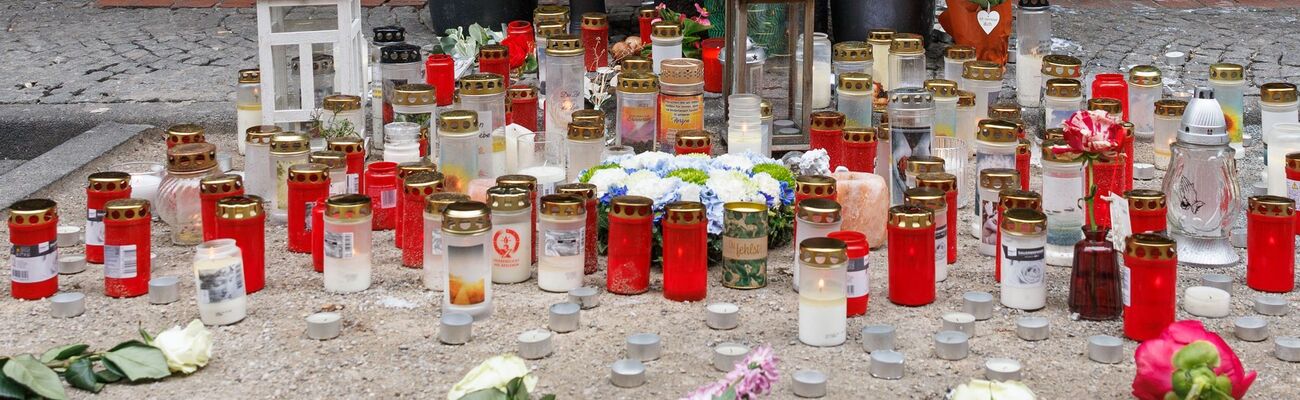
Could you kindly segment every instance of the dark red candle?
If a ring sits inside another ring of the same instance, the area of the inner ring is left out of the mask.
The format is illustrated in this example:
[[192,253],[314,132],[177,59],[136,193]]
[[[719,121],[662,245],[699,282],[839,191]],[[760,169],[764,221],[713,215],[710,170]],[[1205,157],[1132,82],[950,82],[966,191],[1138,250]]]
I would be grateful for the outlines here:
[[346,154],[346,176],[347,182],[346,187],[347,193],[352,194],[359,193],[364,186],[365,152],[364,141],[358,137],[344,137],[342,138],[333,138],[327,140],[327,150],[338,151],[342,152]]
[[1249,287],[1257,291],[1284,293],[1292,291],[1295,286],[1295,275],[1296,253],[1294,230],[1296,211],[1295,201],[1287,197],[1263,195],[1249,198],[1247,221],[1247,263],[1246,280]]
[[131,192],[130,181],[130,174],[110,171],[93,173],[88,178],[88,184],[86,189],[87,205],[87,220],[85,230],[85,255],[87,263],[98,264],[103,264],[103,247],[104,229],[103,224],[104,204],[108,201],[130,197]]
[[608,18],[605,13],[593,12],[581,15],[581,37],[585,51],[584,56],[584,62],[587,72],[594,72],[597,68],[608,66],[609,28]]
[[1177,286],[1177,265],[1176,242],[1161,234],[1138,234],[1127,237],[1123,269],[1127,269],[1121,274],[1129,278],[1124,280],[1124,296],[1127,300],[1123,310],[1123,330],[1126,337],[1137,341],[1144,341],[1158,336],[1170,324],[1174,322]]
[[651,7],[642,7],[638,12],[639,36],[643,43],[649,43],[652,29],[652,21],[660,17],[658,11]]
[[665,298],[674,301],[700,301],[706,297],[708,282],[708,261],[707,222],[703,203],[686,201],[672,203],[665,206],[665,215],[661,222],[663,239],[663,288]]
[[800,175],[796,179],[795,201],[793,206],[797,206],[801,201],[814,198],[822,198],[836,200],[836,183],[835,179],[827,176],[817,175]]
[[[407,162],[398,164],[396,172],[396,181],[399,186],[398,194],[396,194],[396,204],[394,214],[394,225],[395,235],[394,246],[400,249],[404,248],[405,243],[401,238],[405,237],[406,233],[406,229],[405,225],[406,219],[402,216],[406,215],[404,210],[407,202],[403,200],[402,187],[406,178],[415,174],[423,172],[435,172],[436,168],[434,165],[425,161],[418,161],[416,162]],[[423,203],[417,206],[423,210]],[[419,222],[421,227],[423,222]]]
[[243,196],[245,192],[241,176],[234,174],[223,174],[203,178],[200,182],[200,198],[203,241],[217,239],[216,228],[217,202],[221,199],[234,196]]
[[118,199],[106,203],[105,230],[105,258],[104,269],[105,277],[104,288],[106,296],[118,298],[139,296],[147,293],[151,269],[151,215],[149,202],[141,199]]
[[481,47],[478,55],[479,69],[479,73],[491,73],[499,75],[503,77],[503,85],[510,86],[510,72],[508,48],[505,46],[497,44],[491,44]]
[[396,173],[397,163],[382,161],[369,164],[366,173],[364,193],[372,199],[372,230],[385,230],[394,229],[397,200],[399,189]]
[[674,149],[676,155],[697,154],[711,155],[711,140],[710,135],[707,131],[701,130],[690,130],[677,132]]
[[409,268],[422,268],[424,251],[424,219],[423,214],[428,196],[434,193],[442,191],[442,174],[435,172],[419,172],[406,176],[403,180],[403,196],[399,224],[402,228],[402,233],[395,239],[401,242],[402,256],[402,265]]
[[842,165],[854,172],[874,173],[878,146],[875,129],[870,127],[846,127],[843,131],[843,143],[844,149]]
[[265,217],[264,206],[261,199],[254,196],[234,196],[224,198],[218,201],[215,219],[217,223],[215,239],[233,239],[241,252],[246,293],[251,294],[261,290],[265,285]]
[[931,211],[915,206],[902,205],[890,208],[887,229],[887,241],[890,247],[888,253],[888,276],[889,298],[892,303],[907,306],[922,306],[932,303],[936,298],[935,275],[935,248],[934,244],[935,226],[933,222],[934,215]]
[[[1012,209],[1031,209],[1037,211],[1042,212],[1042,199],[1039,193],[1031,191],[1011,189],[1003,189],[999,194],[999,204],[997,208],[998,217],[997,220],[1001,221],[1006,212]],[[1001,260],[1002,242],[1002,224],[998,223],[996,236],[997,240],[995,248],[995,273],[994,277],[996,282],[1002,282],[1000,273],[1002,264]]]
[[598,254],[597,245],[598,219],[597,209],[598,201],[595,197],[597,187],[589,183],[571,183],[556,186],[556,192],[560,194],[571,194],[584,199],[586,220],[585,243],[584,274],[590,275],[598,271]]
[[721,52],[725,45],[725,38],[710,38],[701,41],[701,54],[704,64],[704,85],[705,91],[713,93],[721,93],[723,90],[723,82],[724,71],[720,58]]
[[56,202],[46,199],[28,199],[19,201],[10,206],[10,213],[8,219],[12,249],[11,258],[11,294],[15,299],[37,300],[54,295],[58,289],[57,257],[58,259],[57,232],[58,219]]
[[643,293],[648,290],[650,278],[650,268],[653,224],[652,199],[640,196],[620,196],[611,200],[611,207],[608,213],[608,221],[607,292],[618,294],[631,295]]
[[508,105],[510,109],[510,123],[517,124],[531,131],[538,131],[538,101],[537,88],[530,85],[516,85],[511,87],[507,91]]
[[321,228],[311,225],[310,216],[315,204],[315,200],[329,195],[329,178],[328,167],[323,164],[313,163],[294,164],[289,168],[287,180],[287,237],[287,247],[289,251],[297,253],[311,253],[311,234],[313,229]]
[[1030,162],[1031,158],[1030,147],[1030,142],[1024,138],[1020,138],[1018,142],[1015,158],[1016,169],[1022,178],[1020,181],[1020,190],[1030,190]]
[[809,131],[810,149],[822,149],[827,152],[829,159],[829,166],[832,171],[844,163],[844,142],[843,131],[846,121],[845,115],[837,111],[818,111],[811,114],[811,127]]
[[452,104],[456,87],[455,82],[455,71],[454,60],[450,55],[442,54],[431,54],[425,62],[426,76],[426,83],[434,87],[436,92],[437,106],[446,106]]
[[947,224],[949,231],[946,237],[947,242],[946,261],[949,265],[955,264],[957,257],[957,211],[959,207],[953,206],[958,204],[958,188],[956,176],[942,172],[932,172],[919,175],[917,179],[917,187],[930,187],[944,191],[946,195],[947,209]]
[[1131,233],[1164,233],[1167,228],[1166,197],[1164,193],[1156,190],[1136,189],[1124,193],[1129,207]]
[[869,280],[869,263],[867,257],[869,253],[869,247],[865,234],[854,231],[838,231],[830,233],[827,237],[840,240],[846,244],[848,260],[847,265],[846,286],[847,306],[846,313],[848,317],[864,315],[868,307],[870,287]]
[[[311,232],[312,240],[312,249],[313,267],[316,272],[323,273],[324,250],[323,235],[324,229],[316,229]],[[315,200],[311,215],[313,227],[323,227],[323,217],[326,198],[323,197]]]
[[[1124,192],[1123,183],[1127,180],[1124,172],[1124,162],[1120,153],[1111,152],[1103,155],[1102,158],[1092,163],[1090,167],[1085,167],[1085,179],[1091,179],[1097,188],[1094,206],[1092,212],[1094,213],[1096,222],[1099,227],[1109,229],[1111,225],[1109,209],[1109,202],[1102,198],[1110,194],[1120,194]],[[1089,189],[1085,186],[1085,195]]]

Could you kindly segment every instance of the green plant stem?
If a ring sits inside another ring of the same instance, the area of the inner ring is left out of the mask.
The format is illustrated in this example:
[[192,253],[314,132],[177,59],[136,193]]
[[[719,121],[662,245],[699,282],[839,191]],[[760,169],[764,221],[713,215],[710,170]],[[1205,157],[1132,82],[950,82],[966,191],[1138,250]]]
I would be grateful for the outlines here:
[[1094,179],[1094,170],[1093,166],[1094,160],[1090,158],[1085,161],[1087,166],[1087,173],[1088,193],[1085,194],[1085,201],[1088,207],[1087,214],[1089,217],[1089,227],[1092,232],[1097,230],[1095,202],[1096,189]]

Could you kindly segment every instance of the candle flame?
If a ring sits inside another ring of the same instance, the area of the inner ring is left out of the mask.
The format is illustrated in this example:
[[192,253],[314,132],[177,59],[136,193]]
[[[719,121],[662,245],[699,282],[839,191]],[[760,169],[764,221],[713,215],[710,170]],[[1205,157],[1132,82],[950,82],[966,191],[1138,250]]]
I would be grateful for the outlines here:
[[818,290],[824,290],[825,288],[825,284],[824,279],[819,279],[817,285]]

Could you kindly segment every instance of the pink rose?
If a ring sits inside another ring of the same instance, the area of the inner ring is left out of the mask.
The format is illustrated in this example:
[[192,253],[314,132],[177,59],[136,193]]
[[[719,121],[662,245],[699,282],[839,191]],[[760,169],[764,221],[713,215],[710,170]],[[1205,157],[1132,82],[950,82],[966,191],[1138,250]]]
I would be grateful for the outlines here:
[[[1166,394],[1180,390],[1186,391],[1191,382],[1183,377],[1175,379],[1175,375],[1190,370],[1186,364],[1199,360],[1211,369],[1215,379],[1221,381],[1225,379],[1231,384],[1230,393],[1233,398],[1241,400],[1257,376],[1255,371],[1247,372],[1235,353],[1219,335],[1205,330],[1201,322],[1192,320],[1174,322],[1158,337],[1141,343],[1135,353],[1137,372],[1132,384],[1134,397],[1144,400],[1166,400]],[[1196,354],[1196,351],[1210,348],[1206,343],[1217,349],[1217,354]],[[1197,343],[1195,351],[1179,352],[1193,343]],[[1175,380],[1181,380],[1179,387],[1175,387]]]
[[1063,123],[1063,133],[1067,146],[1053,146],[1052,151],[1056,154],[1081,153],[1098,154],[1119,149],[1125,134],[1120,122],[1103,111],[1096,110],[1092,111],[1077,111]]

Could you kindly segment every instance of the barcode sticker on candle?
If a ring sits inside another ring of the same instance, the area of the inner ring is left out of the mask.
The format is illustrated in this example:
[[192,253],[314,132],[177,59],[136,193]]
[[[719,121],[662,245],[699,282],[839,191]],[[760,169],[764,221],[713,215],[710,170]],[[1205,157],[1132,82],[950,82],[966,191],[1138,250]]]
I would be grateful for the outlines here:
[[304,228],[306,232],[311,232],[313,228],[313,222],[312,213],[315,203],[315,202],[309,201],[304,203],[305,211],[303,215],[304,223]]
[[91,209],[87,209],[87,219],[85,237],[84,241],[86,245],[102,245],[103,241],[104,231],[103,218],[105,214],[104,210]]
[[1131,305],[1131,269],[1124,264],[1122,257],[1120,257],[1119,262],[1120,265],[1122,297],[1123,305],[1127,307]]
[[33,283],[45,281],[55,276],[57,272],[57,240],[31,245],[14,245],[12,249],[13,261],[11,273],[12,280],[17,283]]
[[354,234],[350,232],[331,232],[327,230],[323,234],[323,243],[326,256],[331,258],[340,259],[345,259],[353,257],[354,253]]
[[346,187],[347,193],[359,193],[359,174],[354,173],[352,174],[347,174],[346,179]]
[[585,227],[572,230],[549,230],[545,231],[545,245],[543,251],[546,256],[577,256],[583,254],[584,248]]
[[218,303],[242,297],[246,294],[242,269],[242,261],[238,258],[234,258],[226,265],[215,268],[206,268],[198,271],[197,276],[199,289],[198,302],[202,304]]
[[396,207],[397,197],[397,190],[394,188],[387,188],[385,189],[381,189],[380,194],[380,208],[392,208]]
[[847,297],[852,298],[866,296],[869,292],[869,275],[868,271],[869,263],[865,257],[848,260],[847,269],[846,291]]
[[105,256],[104,268],[106,278],[123,279],[135,278],[137,275],[137,245],[125,245],[123,246],[105,246],[104,252]]

